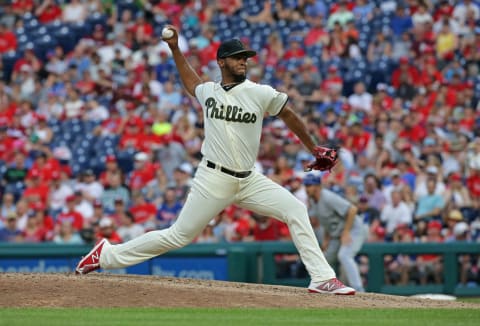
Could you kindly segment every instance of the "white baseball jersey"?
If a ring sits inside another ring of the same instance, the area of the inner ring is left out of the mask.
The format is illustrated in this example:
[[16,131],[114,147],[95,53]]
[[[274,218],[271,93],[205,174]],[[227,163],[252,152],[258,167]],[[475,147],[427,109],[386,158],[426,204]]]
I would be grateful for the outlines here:
[[201,151],[205,158],[228,168],[239,171],[251,170],[254,166],[258,154],[264,114],[277,115],[287,102],[288,96],[267,85],[262,85],[246,80],[240,84],[226,91],[219,83],[209,82],[198,85],[195,90],[195,94],[203,109],[204,120],[205,138]]

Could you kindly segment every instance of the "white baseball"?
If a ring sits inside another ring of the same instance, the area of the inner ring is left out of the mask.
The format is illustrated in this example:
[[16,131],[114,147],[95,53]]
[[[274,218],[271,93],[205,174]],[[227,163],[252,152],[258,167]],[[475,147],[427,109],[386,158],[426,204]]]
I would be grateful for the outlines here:
[[174,32],[172,29],[165,27],[167,28],[163,28],[162,33],[162,38],[167,39],[171,38],[172,36],[173,38]]

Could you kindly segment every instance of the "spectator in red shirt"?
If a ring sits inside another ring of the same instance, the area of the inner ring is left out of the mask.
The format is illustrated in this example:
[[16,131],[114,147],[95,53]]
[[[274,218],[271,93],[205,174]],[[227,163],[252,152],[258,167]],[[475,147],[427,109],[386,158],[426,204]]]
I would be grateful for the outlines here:
[[23,196],[29,203],[34,202],[41,201],[42,203],[46,203],[48,198],[49,190],[48,185],[41,182],[41,175],[37,170],[33,170],[29,176],[26,182],[28,187],[23,191]]
[[41,62],[35,55],[35,54],[32,49],[26,49],[23,56],[16,61],[13,68],[12,79],[12,80],[16,80],[21,72],[22,68],[35,73],[39,72],[42,67],[42,63]]
[[42,182],[46,183],[52,180],[52,175],[60,169],[60,165],[58,161],[53,157],[49,157],[45,152],[41,151],[35,155],[35,160],[27,176],[28,177],[35,173],[39,174]]
[[120,133],[122,129],[122,118],[119,113],[117,109],[112,109],[110,112],[110,116],[102,122],[102,124],[95,129],[93,133],[96,135],[110,135],[114,134],[115,135],[120,134]]
[[393,71],[392,76],[391,84],[396,88],[398,88],[399,87],[401,83],[401,79],[402,75],[407,75],[407,79],[409,80],[414,84],[415,84],[419,81],[418,74],[419,76],[417,69],[409,64],[409,60],[407,57],[403,57],[399,59],[399,67],[395,70]]
[[424,139],[426,135],[425,128],[417,123],[409,113],[403,117],[402,122],[403,127],[404,127],[397,137],[402,138],[406,138],[409,142],[414,144],[420,142]]
[[129,120],[126,124],[126,129],[123,134],[120,140],[119,145],[119,149],[124,150],[130,148],[139,151],[142,146],[142,136],[143,134],[140,129],[137,122],[134,120]]
[[64,220],[70,221],[74,229],[78,231],[82,230],[84,223],[83,217],[80,213],[75,210],[75,205],[76,205],[75,201],[76,197],[75,195],[71,195],[66,198],[66,211],[62,212],[57,216],[56,233],[58,233],[61,225]]
[[321,89],[328,91],[328,90],[335,89],[335,90],[340,89],[340,91],[343,87],[343,80],[339,74],[338,73],[338,68],[334,65],[330,65],[332,66],[329,66],[326,78],[323,81],[321,85]]
[[133,204],[129,210],[133,216],[135,223],[144,225],[148,229],[155,229],[156,219],[156,214],[157,210],[155,205],[146,201],[142,194],[138,193],[133,195]]
[[145,19],[143,12],[139,12],[137,15],[136,23],[135,24],[132,28],[132,32],[134,33],[136,41],[140,44],[145,42],[149,42],[151,39],[153,35],[153,26],[148,22]]
[[301,59],[305,57],[305,52],[302,47],[301,41],[302,40],[298,37],[295,36],[291,38],[290,48],[286,51],[283,57],[284,60],[295,59]]
[[[473,205],[476,209],[480,209],[480,154],[477,153],[475,157],[471,161],[469,165],[471,171],[469,176],[466,182],[467,187],[470,192],[472,199]],[[475,142],[480,143],[478,140]]]
[[39,219],[34,212],[29,212],[26,226],[21,235],[24,242],[34,242],[32,243],[44,242],[46,239],[46,232],[43,226],[43,224]]
[[7,135],[7,131],[8,129],[7,125],[0,125],[0,160],[6,162],[10,161],[11,155],[11,150],[13,143],[13,139]]
[[28,12],[32,12],[35,4],[33,0],[12,0],[11,8],[12,8],[13,13],[19,16],[21,16],[26,13]]
[[110,243],[115,244],[122,243],[123,241],[122,239],[115,230],[115,226],[112,220],[108,217],[104,217],[100,220],[99,225],[99,231],[96,236],[97,240],[100,240],[104,238],[108,240]]
[[12,31],[8,30],[7,26],[4,23],[0,24],[0,54],[4,53],[9,51],[16,50],[17,46],[17,40],[15,35]]
[[47,214],[46,205],[40,202],[36,202],[31,205],[32,212],[36,218],[37,218],[39,223],[42,227],[45,233],[45,240],[50,241],[53,239],[54,235],[54,229],[55,223],[52,217]]
[[329,42],[329,34],[324,27],[324,23],[323,18],[320,14],[316,17],[313,17],[311,20],[312,27],[308,31],[305,37],[304,42],[305,46],[309,47],[315,45],[326,46]]
[[365,151],[370,141],[371,135],[369,132],[365,131],[360,121],[353,124],[349,130],[349,133],[345,141],[345,147],[351,150],[355,154],[357,155]]
[[269,217],[252,214],[252,218],[256,221],[253,227],[253,239],[256,241],[273,241],[280,240],[286,236],[288,236],[288,227],[283,223],[275,219]]
[[54,0],[44,0],[40,6],[35,10],[35,14],[38,18],[39,22],[43,24],[47,24],[56,20],[60,20],[62,17],[62,11],[61,7],[56,4]]
[[151,162],[148,154],[144,152],[140,152],[134,155],[134,169],[131,173],[128,179],[128,185],[131,191],[139,191],[145,187],[147,183],[155,178],[155,171],[157,167]]

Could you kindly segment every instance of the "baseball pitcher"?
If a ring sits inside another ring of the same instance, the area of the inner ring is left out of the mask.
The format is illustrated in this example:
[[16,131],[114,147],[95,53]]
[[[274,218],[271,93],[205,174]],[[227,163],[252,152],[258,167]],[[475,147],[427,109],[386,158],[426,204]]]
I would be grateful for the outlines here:
[[247,79],[247,60],[256,55],[255,51],[246,48],[240,40],[234,39],[222,42],[217,51],[217,63],[221,72],[221,82],[203,82],[188,62],[178,46],[178,33],[174,26],[166,26],[171,31],[162,34],[163,40],[169,45],[183,85],[189,94],[196,97],[203,109],[205,137],[202,147],[203,158],[196,171],[188,198],[175,223],[168,229],[150,232],[123,244],[111,245],[104,238],[77,264],[76,273],[85,274],[100,268],[107,269],[124,268],[144,261],[174,249],[180,248],[188,244],[201,232],[211,219],[229,205],[234,204],[262,215],[272,216],[288,225],[295,245],[311,278],[308,290],[315,293],[354,294],[355,290],[342,284],[337,278],[334,271],[327,262],[319,246],[310,223],[306,207],[287,190],[253,169],[260,143],[263,118],[265,114],[279,117],[299,138],[307,149],[317,158],[309,165],[309,169],[322,170],[331,169],[337,161],[337,150],[316,146],[307,132],[304,123],[289,105],[287,95],[268,86],[255,83]]

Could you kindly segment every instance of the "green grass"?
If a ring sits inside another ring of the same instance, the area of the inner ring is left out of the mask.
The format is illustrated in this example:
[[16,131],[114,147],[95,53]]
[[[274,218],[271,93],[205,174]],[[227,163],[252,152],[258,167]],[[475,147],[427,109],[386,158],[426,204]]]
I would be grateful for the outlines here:
[[371,309],[367,310],[359,309],[228,309],[163,309],[143,308],[77,309],[10,308],[12,309],[0,309],[0,326],[39,326],[44,325],[48,326],[67,325],[71,326],[84,325],[92,326],[103,325],[115,325],[122,326],[139,325],[143,326],[156,325],[192,326],[203,325],[207,326],[222,325],[228,326],[243,325],[251,326],[262,325],[287,325],[291,326],[310,325],[347,325],[351,326],[364,325],[372,326],[397,325],[419,326],[438,325],[460,325],[465,326],[472,325],[479,325],[480,315],[480,309]]

